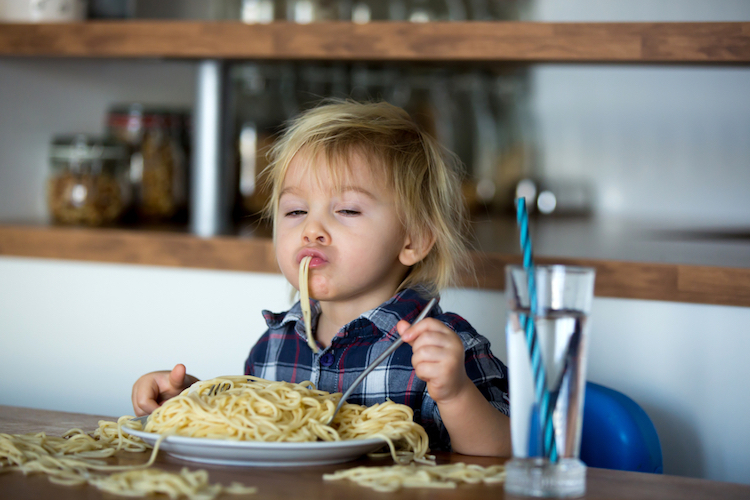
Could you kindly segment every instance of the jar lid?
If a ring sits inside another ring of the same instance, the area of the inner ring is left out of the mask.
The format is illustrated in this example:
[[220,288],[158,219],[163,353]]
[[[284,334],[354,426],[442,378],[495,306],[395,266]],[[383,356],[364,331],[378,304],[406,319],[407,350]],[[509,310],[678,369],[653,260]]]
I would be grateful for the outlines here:
[[59,160],[78,161],[111,160],[122,160],[127,158],[128,153],[126,147],[113,139],[82,134],[74,134],[54,137],[50,148],[50,158]]
[[148,129],[159,128],[167,128],[179,123],[179,117],[172,114],[150,113],[151,114],[137,115],[113,114],[108,115],[107,122],[107,126],[113,129],[126,129],[136,131],[142,128]]
[[148,128],[170,126],[178,124],[189,116],[189,112],[186,108],[149,106],[138,103],[132,103],[130,104],[119,104],[111,106],[107,114],[107,122],[108,126],[116,128],[136,128],[143,127]]

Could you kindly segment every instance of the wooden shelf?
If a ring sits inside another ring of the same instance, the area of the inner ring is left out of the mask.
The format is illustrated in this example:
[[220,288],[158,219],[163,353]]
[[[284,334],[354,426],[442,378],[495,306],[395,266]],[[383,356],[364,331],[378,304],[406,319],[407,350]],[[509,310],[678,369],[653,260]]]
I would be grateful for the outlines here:
[[327,22],[302,25],[279,22],[266,25],[249,25],[238,22],[140,21],[93,21],[78,23],[43,24],[0,24],[0,56],[111,58],[141,58],[146,57],[204,59],[395,61],[581,62],[678,63],[750,63],[750,22],[670,23],[437,22],[433,23],[375,22],[362,25],[344,22]]
[[[750,64],[750,22],[672,23],[570,23],[492,22],[419,23],[383,22],[364,24],[333,22],[304,25],[284,23],[249,25],[235,22],[152,21],[92,21],[80,23],[42,24],[0,24],[0,57],[131,58],[409,62],[534,63],[540,62],[593,63]],[[706,244],[699,248],[683,242],[664,248],[664,241],[632,247],[629,240],[608,241],[595,233],[582,245],[579,230],[557,223],[552,231],[535,235],[537,262],[583,265],[597,268],[597,296],[743,306],[750,306],[750,249],[745,245],[716,245],[705,260]],[[205,239],[179,232],[0,225],[0,255],[240,271],[278,273],[271,241],[263,237],[220,237]],[[520,262],[512,229],[494,224],[477,224],[476,277],[464,276],[462,285],[503,290],[505,264]],[[570,239],[576,240],[569,247],[558,231]],[[652,258],[661,252],[666,259]],[[544,241],[555,241],[545,248]]]
[[[143,231],[116,229],[93,229],[14,225],[0,225],[0,255],[129,264],[269,273],[278,273],[271,240],[267,238],[239,237],[219,237],[203,239],[184,233]],[[726,267],[562,257],[541,256],[536,259],[538,264],[553,263],[594,267],[597,271],[595,295],[602,297],[608,297],[743,306],[750,307],[750,268]],[[504,265],[520,263],[520,256],[513,253],[477,252],[473,254],[476,267],[476,276],[463,276],[462,286],[498,290],[504,289]]]

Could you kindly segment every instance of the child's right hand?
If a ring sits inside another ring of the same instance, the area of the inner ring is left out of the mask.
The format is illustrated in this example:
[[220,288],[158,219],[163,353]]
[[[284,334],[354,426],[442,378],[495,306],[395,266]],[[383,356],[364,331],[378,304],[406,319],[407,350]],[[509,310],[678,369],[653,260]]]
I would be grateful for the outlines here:
[[149,373],[140,377],[133,386],[132,395],[132,403],[136,416],[141,416],[150,414],[161,405],[161,403],[175,396],[194,383],[198,381],[198,379],[186,373],[186,367],[182,364],[178,364],[170,371],[158,371]]

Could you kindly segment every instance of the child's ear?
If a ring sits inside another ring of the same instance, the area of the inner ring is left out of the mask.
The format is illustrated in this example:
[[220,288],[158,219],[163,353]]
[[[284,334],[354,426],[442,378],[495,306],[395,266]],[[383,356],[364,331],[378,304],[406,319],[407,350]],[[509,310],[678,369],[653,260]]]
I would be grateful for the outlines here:
[[404,245],[399,255],[399,259],[402,264],[408,267],[412,266],[424,259],[431,250],[435,243],[435,236],[431,234],[424,234],[416,236],[408,234],[407,235],[404,242]]

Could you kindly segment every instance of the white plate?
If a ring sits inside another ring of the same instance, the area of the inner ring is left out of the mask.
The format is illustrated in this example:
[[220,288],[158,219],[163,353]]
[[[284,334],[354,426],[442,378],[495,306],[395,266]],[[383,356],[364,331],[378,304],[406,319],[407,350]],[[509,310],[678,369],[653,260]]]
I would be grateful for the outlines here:
[[[298,443],[278,442],[239,441],[174,436],[167,436],[159,447],[169,455],[184,460],[221,465],[244,466],[310,466],[340,463],[354,460],[365,454],[375,451],[387,443],[380,438],[326,442],[304,442]],[[140,438],[151,446],[158,440],[159,434],[136,430],[123,426],[123,431]]]

